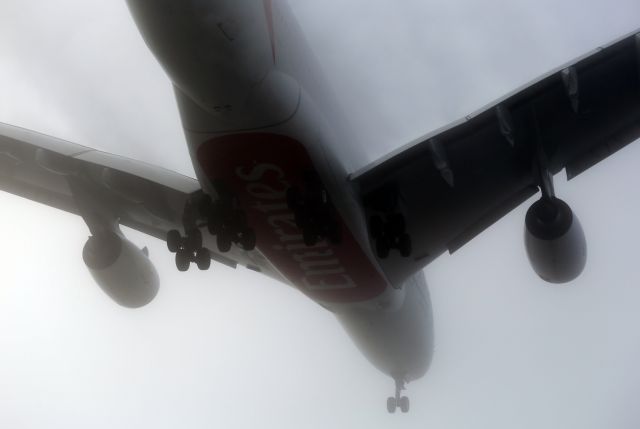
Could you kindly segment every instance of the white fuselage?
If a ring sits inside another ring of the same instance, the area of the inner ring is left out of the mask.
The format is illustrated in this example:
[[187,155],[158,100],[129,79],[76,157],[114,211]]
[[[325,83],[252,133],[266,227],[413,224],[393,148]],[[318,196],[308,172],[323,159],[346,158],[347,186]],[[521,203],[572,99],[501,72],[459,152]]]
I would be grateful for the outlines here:
[[[191,156],[197,176],[204,190],[215,198],[218,185],[222,183],[237,197],[258,237],[254,258],[257,266],[264,266],[334,313],[362,352],[377,368],[398,380],[408,381],[423,377],[431,360],[433,341],[431,304],[422,272],[404,273],[381,266],[371,249],[364,213],[357,191],[348,180],[348,174],[366,158],[366,147],[358,147],[316,62],[294,17],[283,0],[128,0],[129,6],[144,38],[173,83]],[[303,182],[303,176],[310,171],[317,175],[328,192],[340,218],[342,241],[337,245],[322,241],[313,246],[306,246],[286,201],[286,189]]]

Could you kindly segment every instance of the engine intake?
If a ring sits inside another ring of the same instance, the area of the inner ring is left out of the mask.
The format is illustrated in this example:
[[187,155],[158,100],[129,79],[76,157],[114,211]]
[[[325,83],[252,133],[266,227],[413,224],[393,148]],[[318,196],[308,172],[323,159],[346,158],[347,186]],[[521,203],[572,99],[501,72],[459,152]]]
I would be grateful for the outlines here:
[[151,302],[159,291],[159,277],[155,268],[144,251],[138,248],[125,238],[117,234],[113,233],[99,236],[90,236],[83,249],[83,259],[92,276],[103,291],[119,305],[130,308],[139,308]]
[[534,270],[542,279],[551,283],[565,283],[573,280],[579,276],[585,267],[587,251],[585,235],[578,219],[567,204],[558,198],[553,197],[541,199],[532,205],[527,212],[525,222],[525,246],[529,260]]

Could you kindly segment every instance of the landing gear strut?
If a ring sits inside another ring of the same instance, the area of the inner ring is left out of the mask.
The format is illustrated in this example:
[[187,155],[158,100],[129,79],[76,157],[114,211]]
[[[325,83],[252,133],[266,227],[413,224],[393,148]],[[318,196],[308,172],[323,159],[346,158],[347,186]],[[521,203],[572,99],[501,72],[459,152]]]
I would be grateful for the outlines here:
[[403,413],[407,413],[410,408],[410,402],[408,396],[401,396],[401,392],[405,389],[404,381],[400,379],[395,380],[396,387],[395,392],[395,396],[388,397],[387,402],[387,409],[389,413],[395,413],[396,409],[400,408]]
[[170,252],[175,253],[175,263],[179,271],[187,271],[191,263],[195,263],[200,270],[208,270],[211,263],[210,251],[202,246],[202,236],[200,230],[196,229],[188,230],[186,237],[181,236],[180,232],[176,230],[170,230],[167,234],[167,246]]

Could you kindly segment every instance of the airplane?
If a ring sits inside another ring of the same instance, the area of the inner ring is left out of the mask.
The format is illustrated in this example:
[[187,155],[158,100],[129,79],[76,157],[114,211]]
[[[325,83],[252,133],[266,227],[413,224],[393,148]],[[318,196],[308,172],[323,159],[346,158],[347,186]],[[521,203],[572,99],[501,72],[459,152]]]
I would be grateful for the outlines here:
[[333,313],[372,364],[395,380],[396,392],[387,401],[388,412],[409,411],[409,399],[401,394],[406,384],[425,375],[433,355],[432,311],[422,269],[446,251],[454,252],[514,208],[540,191],[541,197],[526,213],[525,245],[532,266],[540,277],[555,284],[577,278],[586,264],[586,240],[575,213],[555,195],[552,176],[564,169],[571,179],[640,135],[638,106],[640,36],[635,32],[561,67],[463,119],[412,142],[359,171],[349,168],[365,157],[367,148],[350,145],[352,131],[335,110],[332,96],[285,2],[276,0],[195,2],[128,0],[128,5],[145,41],[167,73],[173,85],[197,179],[192,179],[152,166],[7,125],[0,126],[0,189],[82,216],[92,234],[83,250],[83,260],[100,287],[120,305],[136,308],[151,302],[158,290],[159,278],[145,250],[136,247],[125,238],[118,225],[125,225],[164,240],[175,255],[177,269],[185,271],[193,264],[206,270],[212,261],[234,267],[241,265],[293,286]]

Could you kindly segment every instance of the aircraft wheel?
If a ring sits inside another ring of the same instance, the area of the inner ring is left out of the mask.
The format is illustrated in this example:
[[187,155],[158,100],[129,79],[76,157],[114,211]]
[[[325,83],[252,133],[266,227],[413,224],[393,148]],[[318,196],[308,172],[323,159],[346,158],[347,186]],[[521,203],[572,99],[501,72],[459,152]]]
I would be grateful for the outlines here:
[[186,248],[190,251],[196,251],[202,247],[202,234],[199,229],[194,229],[187,232],[186,243]]
[[376,240],[376,251],[377,255],[380,259],[384,259],[388,257],[390,251],[390,247],[387,242],[387,240],[383,237],[381,237]]
[[209,270],[211,263],[211,258],[210,251],[205,248],[200,248],[196,254],[195,261],[197,265],[200,270]]
[[176,254],[175,259],[176,266],[179,271],[183,272],[187,271],[190,265],[191,261],[191,255],[187,252],[183,250],[179,250]]
[[410,407],[410,402],[408,397],[404,396],[402,397],[401,397],[398,404],[400,408],[403,413],[407,413],[409,411]]
[[387,402],[387,408],[388,412],[392,414],[395,413],[397,407],[396,398],[392,397],[388,397]]
[[398,244],[398,248],[400,252],[400,254],[404,257],[408,257],[411,255],[412,249],[412,244],[410,236],[405,233],[400,236],[400,238]]
[[256,243],[256,235],[253,229],[247,228],[241,233],[240,242],[243,249],[249,251],[255,249]]
[[170,230],[167,234],[166,240],[168,249],[171,253],[173,253],[177,252],[182,239],[180,232],[176,230]]
[[222,228],[218,233],[216,239],[218,250],[223,253],[228,252],[231,248],[232,240],[228,231]]

